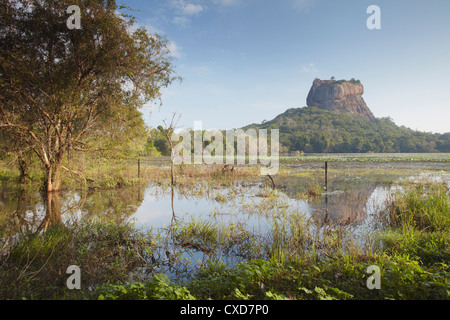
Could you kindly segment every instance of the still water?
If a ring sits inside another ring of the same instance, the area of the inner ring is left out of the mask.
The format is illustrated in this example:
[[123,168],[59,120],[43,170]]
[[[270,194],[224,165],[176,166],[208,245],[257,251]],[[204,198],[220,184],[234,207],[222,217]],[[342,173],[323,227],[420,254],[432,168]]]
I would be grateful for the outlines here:
[[[323,172],[319,170],[305,172],[305,168],[293,166],[281,175],[275,177],[276,189],[272,190],[270,181],[264,177],[237,179],[226,185],[212,181],[198,181],[194,184],[172,186],[150,182],[144,187],[128,187],[117,189],[86,192],[72,190],[44,195],[36,191],[24,191],[14,184],[2,183],[0,190],[0,239],[3,244],[13,245],[20,236],[29,236],[43,231],[52,226],[59,225],[70,228],[84,222],[106,222],[118,225],[131,225],[150,234],[159,236],[159,241],[154,252],[145,258],[151,266],[150,273],[163,272],[176,279],[186,279],[209,259],[232,265],[250,259],[266,259],[278,240],[289,247],[291,232],[286,223],[292,217],[306,217],[310,223],[303,225],[313,230],[312,237],[321,236],[330,225],[345,229],[352,243],[356,239],[357,246],[366,247],[368,235],[377,230],[379,217],[385,210],[393,193],[409,181],[439,181],[450,186],[450,173],[445,163],[440,167],[427,168],[424,164],[411,168],[382,168],[378,167],[354,169],[347,164],[330,171],[327,193],[323,187]],[[214,227],[219,231],[212,237]],[[151,275],[145,270],[145,276]]]
[[409,169],[392,171],[380,170],[371,170],[355,173],[346,169],[331,172],[328,192],[321,191],[315,196],[304,196],[312,186],[322,190],[322,177],[320,173],[306,176],[301,174],[303,169],[292,168],[287,175],[276,177],[277,189],[272,192],[267,179],[258,177],[249,181],[237,180],[231,185],[223,186],[208,182],[200,183],[194,186],[177,186],[173,189],[166,185],[159,185],[149,182],[147,187],[131,187],[91,192],[71,191],[45,196],[38,192],[24,191],[11,184],[3,183],[0,188],[0,230],[3,237],[10,237],[20,233],[37,233],[55,223],[69,224],[78,221],[109,221],[117,224],[132,223],[138,228],[157,229],[166,228],[174,221],[188,221],[194,219],[207,220],[215,224],[244,224],[248,227],[263,233],[273,222],[273,220],[289,211],[315,218],[319,221],[325,219],[366,229],[371,222],[371,217],[384,209],[392,191],[399,187],[398,183],[410,180],[432,179],[450,184],[450,173],[446,170]]

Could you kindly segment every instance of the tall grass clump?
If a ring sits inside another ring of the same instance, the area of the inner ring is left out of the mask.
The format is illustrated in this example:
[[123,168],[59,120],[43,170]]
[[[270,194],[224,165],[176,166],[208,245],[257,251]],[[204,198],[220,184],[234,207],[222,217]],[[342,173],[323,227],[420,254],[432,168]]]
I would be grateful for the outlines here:
[[404,190],[399,192],[394,196],[394,200],[388,209],[387,224],[387,230],[381,234],[382,244],[388,252],[397,252],[411,255],[425,264],[440,263],[449,263],[450,253],[449,245],[450,241],[450,197],[448,187],[444,184],[432,184],[423,183],[415,185],[409,186]]
[[154,248],[153,242],[130,225],[119,226],[105,223],[81,224],[69,228],[62,225],[55,225],[40,233],[20,236],[12,243],[6,253],[0,256],[0,299],[70,299],[86,297],[87,291],[67,290],[66,281],[69,276],[66,272],[68,267],[72,265],[80,266],[82,273],[82,287],[87,289],[108,281],[119,281],[128,279],[132,271],[141,268],[149,268],[149,263],[143,258],[151,254]]
[[430,232],[448,230],[450,226],[450,198],[447,187],[443,184],[420,184],[409,187],[406,191],[400,193],[393,204],[390,208],[390,226],[404,229],[414,229],[420,231]]

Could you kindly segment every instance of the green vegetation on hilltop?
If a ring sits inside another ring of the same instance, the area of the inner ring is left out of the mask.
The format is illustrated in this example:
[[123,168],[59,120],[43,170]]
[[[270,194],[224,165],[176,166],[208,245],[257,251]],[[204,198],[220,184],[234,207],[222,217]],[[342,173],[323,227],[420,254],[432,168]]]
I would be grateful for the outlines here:
[[306,107],[295,109],[290,109],[272,120],[258,124],[252,124],[243,129],[280,129],[281,153],[293,153],[297,152],[314,153],[367,153],[371,152],[378,153],[415,153],[450,152],[450,133],[436,134],[416,131],[402,126],[398,126],[389,118],[381,118],[371,121],[359,116],[346,115],[324,110],[314,107]]

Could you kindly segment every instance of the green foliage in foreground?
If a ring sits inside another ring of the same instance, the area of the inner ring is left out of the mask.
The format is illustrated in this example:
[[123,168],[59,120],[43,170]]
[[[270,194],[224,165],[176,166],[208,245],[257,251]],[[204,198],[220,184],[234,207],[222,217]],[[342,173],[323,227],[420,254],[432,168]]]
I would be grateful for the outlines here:
[[131,225],[119,226],[113,223],[83,224],[68,228],[61,223],[48,228],[44,233],[20,235],[16,242],[12,244],[7,252],[3,251],[9,245],[0,238],[0,277],[0,299],[76,299],[85,298],[90,295],[87,291],[68,290],[66,286],[66,271],[68,266],[73,265],[79,266],[83,272],[82,283],[83,288],[88,288],[109,281],[117,282],[127,278],[131,270],[142,263],[142,257],[153,250],[152,240],[145,238],[143,234],[137,231]]
[[[202,299],[225,300],[259,300],[263,299],[274,300],[296,299],[307,300],[385,299],[449,299],[449,289],[448,278],[449,274],[448,265],[443,263],[428,267],[415,260],[411,260],[408,255],[399,255],[391,256],[385,255],[375,256],[359,261],[347,256],[343,256],[337,259],[324,261],[317,264],[305,264],[295,265],[283,264],[276,261],[252,260],[244,264],[240,264],[232,269],[220,264],[211,264],[193,280],[183,286],[177,285],[172,282],[164,275],[158,275],[150,281],[146,283],[107,284],[97,289],[98,299],[156,299],[181,300]],[[367,276],[366,271],[369,266],[374,264],[380,266],[382,273],[381,290],[369,290],[366,286]]]
[[447,188],[443,185],[413,185],[405,192],[399,194],[389,210],[389,229],[382,233],[381,238],[385,247],[386,252],[394,254],[397,253],[410,255],[414,259],[419,261],[424,264],[428,265],[442,263],[448,264],[450,255],[450,198]]
[[[179,286],[171,282],[163,275],[159,275],[148,283],[108,284],[100,287],[96,293],[100,299],[146,299],[150,298],[177,299],[259,299],[422,299],[450,299],[450,276],[449,215],[450,198],[447,187],[443,185],[418,185],[396,195],[385,221],[386,229],[378,236],[383,249],[378,252],[366,255],[343,254],[313,262],[307,258],[293,262],[280,262],[275,259],[268,261],[254,260],[231,267],[219,262],[210,263],[190,281]],[[366,284],[368,276],[367,269],[370,265],[378,265],[381,270],[381,290],[369,290]]]
[[[62,226],[52,228],[41,234],[18,239],[9,252],[0,257],[0,297],[4,299],[16,298],[37,299],[170,300],[196,300],[297,299],[301,300],[330,299],[406,299],[433,299],[448,300],[450,296],[450,252],[449,215],[450,197],[448,187],[442,184],[410,185],[397,194],[382,221],[384,227],[377,237],[378,249],[368,252],[334,250],[332,255],[315,257],[306,252],[299,252],[297,256],[282,260],[275,253],[268,259],[253,259],[231,266],[219,261],[210,261],[188,280],[176,282],[147,263],[157,250],[160,240],[150,234],[143,234],[128,226],[118,226],[106,224],[82,225],[70,230]],[[65,285],[65,269],[72,264],[79,265],[83,271],[82,290],[69,291]],[[381,271],[381,290],[371,290],[367,289],[368,266],[377,265]],[[146,268],[153,273],[144,280],[130,271],[138,268]]]
[[97,289],[98,292],[104,292],[97,298],[100,300],[114,300],[118,299],[125,300],[195,300],[195,299],[186,288],[176,285],[164,274],[157,274],[149,281],[145,283],[138,282],[134,283],[126,283],[123,285],[114,285],[106,284]]

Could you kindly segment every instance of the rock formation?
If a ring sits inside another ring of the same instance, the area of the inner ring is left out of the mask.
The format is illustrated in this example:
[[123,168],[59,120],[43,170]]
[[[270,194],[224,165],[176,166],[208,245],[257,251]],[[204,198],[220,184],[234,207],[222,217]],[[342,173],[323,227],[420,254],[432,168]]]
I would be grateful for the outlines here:
[[353,80],[349,81],[321,80],[316,78],[310,91],[307,98],[307,104],[309,107],[314,106],[323,109],[335,112],[356,115],[360,115],[370,120],[374,120],[375,118],[371,111],[367,106],[362,96],[364,92],[364,86],[358,81]]

